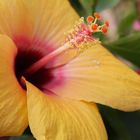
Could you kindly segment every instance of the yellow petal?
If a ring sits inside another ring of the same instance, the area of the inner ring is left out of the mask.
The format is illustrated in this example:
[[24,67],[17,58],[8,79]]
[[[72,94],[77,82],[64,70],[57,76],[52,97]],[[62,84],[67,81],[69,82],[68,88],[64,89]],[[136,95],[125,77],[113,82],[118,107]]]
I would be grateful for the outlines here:
[[95,104],[89,104],[79,101],[69,100],[61,98],[57,96],[51,95],[46,95],[34,86],[31,84],[27,82],[27,93],[28,113],[29,123],[31,130],[33,134],[37,140],[107,140],[107,137],[105,129],[102,120],[98,111]]
[[27,37],[29,34],[31,27],[31,22],[29,21],[28,12],[27,8],[26,7],[23,2],[25,0],[11,0],[13,1],[5,0],[0,0],[0,33],[5,34],[11,37],[11,38],[15,38],[20,36],[25,37]]
[[75,22],[79,17],[70,4],[68,0],[29,0],[24,0],[25,5],[28,7],[29,13],[30,16],[33,24],[34,32],[33,36],[37,39],[36,41],[42,40],[46,42],[46,46],[49,47],[50,44],[51,46],[52,47],[59,47],[61,43],[64,43],[64,37],[65,39],[64,33],[70,30],[73,26]]
[[27,126],[28,122],[27,117],[26,95],[24,90],[22,89],[17,81],[14,71],[14,61],[17,51],[16,47],[15,46],[11,40],[8,37],[0,35],[0,136],[4,136],[19,135],[22,133]]
[[56,0],[58,1],[52,0],[11,0],[13,1],[5,0],[0,0],[0,33],[5,34],[11,37],[20,47],[22,44],[24,40],[25,44],[29,43],[28,46],[32,42],[33,47],[34,46],[52,47],[59,47],[61,43],[64,43],[64,37],[65,39],[64,33],[70,30],[74,24],[75,22],[79,17],[70,4],[68,0]]
[[115,108],[126,111],[131,111],[135,110],[140,109],[140,76],[138,75],[126,66],[123,64],[113,56],[104,48],[99,44],[94,45],[93,43],[93,47],[87,50],[62,68],[62,70],[56,70],[55,74],[56,76],[62,73],[65,75],[65,82],[63,85],[56,88],[50,87],[49,88],[51,91],[62,97],[67,97],[71,99],[83,100],[93,102],[99,103],[110,106],[114,108]]

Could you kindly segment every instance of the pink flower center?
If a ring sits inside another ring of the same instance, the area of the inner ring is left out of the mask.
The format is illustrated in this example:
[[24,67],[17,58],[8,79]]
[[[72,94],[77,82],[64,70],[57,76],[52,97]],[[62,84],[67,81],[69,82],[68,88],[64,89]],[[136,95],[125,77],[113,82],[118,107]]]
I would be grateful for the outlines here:
[[[88,24],[85,23],[84,18],[80,18],[79,22],[74,26],[73,30],[70,31],[66,37],[66,38],[63,45],[59,47],[54,47],[52,43],[51,44],[47,42],[43,43],[38,41],[39,40],[30,41],[27,39],[23,37],[19,37],[14,38],[14,40],[18,48],[18,53],[16,57],[15,64],[15,72],[17,78],[23,87],[21,80],[22,75],[24,77],[33,84],[42,90],[47,90],[47,86],[51,87],[54,86],[54,87],[59,86],[63,83],[64,83],[65,79],[64,73],[61,74],[56,76],[55,74],[55,70],[59,70],[60,70],[60,66],[59,69],[55,68],[53,68],[53,64],[54,62],[58,57],[59,56],[66,51],[73,49],[77,52],[77,56],[87,48],[92,47],[89,43],[94,41],[97,40],[93,38],[92,33],[95,32],[101,32],[105,33],[107,32],[107,28],[110,24],[107,22],[101,26],[100,26],[96,24],[97,21],[100,17],[100,15],[96,13],[95,18],[92,16],[88,17],[87,20]],[[58,49],[53,49],[53,48],[57,48]]]
[[[24,74],[24,71],[30,67],[32,65],[37,62],[42,58],[49,54],[51,52],[52,52],[53,45],[51,45],[51,46],[46,43],[40,43],[39,40],[37,44],[37,42],[32,44],[29,40],[24,37],[16,37],[14,40],[15,43],[18,49],[18,52],[15,61],[15,73],[18,80],[21,85],[24,89],[26,88],[21,81],[22,76],[24,76],[26,79],[27,80],[39,88],[39,89],[44,90],[43,88],[47,86],[50,82],[54,80],[54,75],[53,70],[47,68],[47,65],[53,65],[53,62],[50,62],[46,64],[46,65],[35,72],[27,75]],[[61,80],[63,80],[62,78]]]

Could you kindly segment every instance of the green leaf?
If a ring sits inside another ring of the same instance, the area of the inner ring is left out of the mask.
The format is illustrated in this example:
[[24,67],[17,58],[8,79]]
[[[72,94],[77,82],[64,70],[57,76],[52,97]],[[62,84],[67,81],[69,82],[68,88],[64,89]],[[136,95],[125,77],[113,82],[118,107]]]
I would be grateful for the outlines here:
[[123,121],[123,122],[127,128],[127,129],[129,133],[129,135],[131,135],[132,140],[139,140],[140,136],[140,132],[139,134],[140,130],[140,117],[139,113],[140,113],[139,111],[134,111],[136,112],[119,112],[119,114],[121,118]]
[[96,4],[96,0],[79,0],[80,3],[85,10],[87,15],[88,15],[92,14],[94,7]]
[[24,132],[23,136],[24,135],[32,136],[31,129],[30,131],[29,125]]
[[20,136],[18,137],[11,137],[10,140],[36,140],[31,136]]
[[131,140],[131,136],[130,136],[126,126],[125,125],[120,115],[119,116],[119,111],[108,107],[102,105],[98,105],[100,111],[102,116],[105,123],[106,128],[108,133],[109,140]]
[[104,46],[114,53],[115,54],[116,54],[128,60],[134,64],[140,67],[140,32],[138,33],[134,33],[128,36],[121,38],[118,40],[114,42],[110,43],[104,43]]
[[118,28],[118,32],[121,37],[129,33],[131,29],[132,25],[132,24],[136,18],[136,16],[137,16],[135,12],[134,12],[132,13],[131,13],[126,17],[122,20]]
[[92,14],[93,12],[97,11],[101,11],[108,8],[111,8],[118,4],[120,0],[69,0],[71,4],[76,10],[79,14],[81,16],[87,17],[87,16]]
[[87,16],[86,11],[78,0],[69,0],[69,1],[73,7],[77,12],[80,16]]
[[98,0],[97,3],[96,7],[96,11],[101,11],[106,9],[111,8],[115,6],[119,3],[120,0]]
[[130,34],[131,28],[132,30],[132,25],[134,21],[137,17],[137,13],[135,5],[135,3],[133,0],[131,3],[131,7],[129,9],[127,16],[124,17],[121,21],[118,28],[118,32],[120,36],[121,37],[127,35],[129,32]]

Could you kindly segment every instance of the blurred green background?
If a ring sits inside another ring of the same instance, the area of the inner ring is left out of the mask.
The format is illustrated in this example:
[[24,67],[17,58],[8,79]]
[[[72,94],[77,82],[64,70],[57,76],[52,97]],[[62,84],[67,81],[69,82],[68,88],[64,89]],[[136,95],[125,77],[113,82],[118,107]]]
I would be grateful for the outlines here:
[[[130,67],[136,71],[140,73],[139,66],[140,68],[140,0],[70,0],[71,5],[72,5],[80,16],[84,16],[85,18],[89,15],[90,15],[95,11],[96,11],[100,12],[103,19],[103,21],[107,19],[110,23],[110,27],[109,31],[106,36],[105,36],[100,33],[95,36],[99,37],[105,47],[110,50],[113,54]],[[127,113],[112,109],[111,108],[100,105],[98,105],[104,121],[108,134],[109,140],[140,140],[140,111]],[[11,137],[10,140],[33,140],[33,137],[31,135],[29,128],[28,128],[22,137]],[[6,139],[5,137],[3,140]]]

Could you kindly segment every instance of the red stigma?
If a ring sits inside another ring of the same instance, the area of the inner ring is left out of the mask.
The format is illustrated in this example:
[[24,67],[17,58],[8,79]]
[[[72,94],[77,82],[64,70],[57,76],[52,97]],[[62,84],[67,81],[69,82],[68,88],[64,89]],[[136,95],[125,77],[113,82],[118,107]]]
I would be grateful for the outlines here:
[[99,20],[101,17],[99,13],[94,13],[94,16]]
[[93,31],[97,30],[98,25],[96,24],[92,24],[91,28]]
[[107,26],[103,26],[102,28],[102,32],[105,33],[107,33],[108,29]]
[[107,21],[106,20],[105,24],[108,28],[109,26],[109,22]]
[[94,18],[93,16],[88,16],[87,19],[88,24],[89,23],[93,22]]

